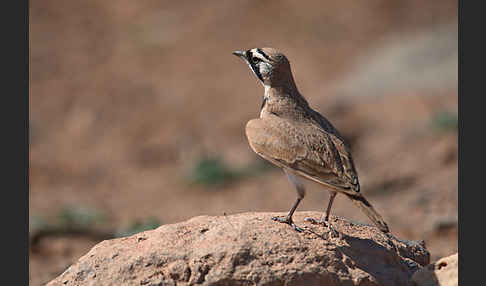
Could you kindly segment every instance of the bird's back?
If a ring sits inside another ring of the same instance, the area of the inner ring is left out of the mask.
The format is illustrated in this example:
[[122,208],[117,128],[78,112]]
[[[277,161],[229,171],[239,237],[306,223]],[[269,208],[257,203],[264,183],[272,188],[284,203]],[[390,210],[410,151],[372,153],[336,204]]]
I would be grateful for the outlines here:
[[[332,123],[319,113],[311,108],[303,97],[299,93],[297,98],[296,95],[283,98],[270,96],[262,109],[260,118],[262,127],[250,132],[254,137],[249,136],[249,140],[256,139],[257,132],[261,134],[275,132],[267,138],[276,138],[273,144],[266,143],[265,151],[276,155],[268,149],[272,144],[281,152],[295,155],[295,159],[287,161],[295,167],[299,164],[305,174],[314,173],[312,180],[320,179],[340,188],[344,188],[359,192],[359,182],[349,147]],[[250,142],[252,148],[256,147],[255,142]],[[296,155],[303,152],[305,156]],[[297,151],[305,147],[305,151]],[[261,154],[265,152],[256,152]],[[295,142],[290,144],[287,142]]]

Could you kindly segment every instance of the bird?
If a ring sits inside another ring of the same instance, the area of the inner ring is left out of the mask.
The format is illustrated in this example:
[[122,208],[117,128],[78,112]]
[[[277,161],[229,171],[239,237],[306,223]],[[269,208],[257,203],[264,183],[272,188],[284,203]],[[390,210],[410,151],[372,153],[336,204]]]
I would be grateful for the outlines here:
[[333,202],[338,193],[346,196],[385,234],[389,233],[389,227],[381,216],[364,196],[361,192],[358,176],[352,156],[350,147],[336,128],[323,115],[311,108],[308,102],[297,88],[291,69],[289,61],[283,53],[273,48],[265,47],[231,52],[245,62],[264,88],[264,92],[259,117],[248,121],[245,128],[246,137],[252,150],[264,159],[281,168],[297,192],[297,198],[286,216],[280,216],[272,217],[273,220],[290,225],[297,231],[302,233],[303,229],[294,223],[292,217],[299,204],[305,196],[306,191],[302,179],[311,180],[325,187],[330,193],[327,209],[320,219],[307,218],[304,220],[326,226],[332,234],[337,234],[329,219]]

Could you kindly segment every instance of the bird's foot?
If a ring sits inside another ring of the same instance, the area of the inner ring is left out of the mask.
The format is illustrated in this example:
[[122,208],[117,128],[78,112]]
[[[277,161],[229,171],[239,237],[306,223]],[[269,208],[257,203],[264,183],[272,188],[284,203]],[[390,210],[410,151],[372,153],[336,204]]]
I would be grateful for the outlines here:
[[282,223],[284,223],[288,224],[293,227],[296,231],[301,232],[303,232],[303,229],[297,226],[293,221],[291,217],[287,216],[280,216],[278,217],[272,217],[272,220]]
[[307,218],[305,218],[304,221],[309,222],[312,224],[322,225],[327,227],[329,230],[329,235],[332,237],[338,237],[339,235],[339,234],[334,228],[330,222],[322,219],[321,220],[317,220],[313,218],[309,217]]

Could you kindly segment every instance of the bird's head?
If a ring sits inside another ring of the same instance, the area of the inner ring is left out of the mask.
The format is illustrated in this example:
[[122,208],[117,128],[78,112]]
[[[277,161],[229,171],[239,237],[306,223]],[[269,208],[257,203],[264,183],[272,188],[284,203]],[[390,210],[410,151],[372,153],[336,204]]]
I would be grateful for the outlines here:
[[294,85],[294,83],[289,62],[284,54],[272,48],[255,48],[244,51],[234,51],[233,54],[239,57],[247,63],[252,71],[264,86],[273,87]]

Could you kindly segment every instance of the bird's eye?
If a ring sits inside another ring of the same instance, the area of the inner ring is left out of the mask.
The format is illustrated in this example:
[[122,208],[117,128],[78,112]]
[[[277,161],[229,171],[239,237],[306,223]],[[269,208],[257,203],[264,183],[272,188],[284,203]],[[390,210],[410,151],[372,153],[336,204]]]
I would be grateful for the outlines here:
[[257,57],[252,57],[251,59],[252,63],[256,64],[261,61],[261,59]]

